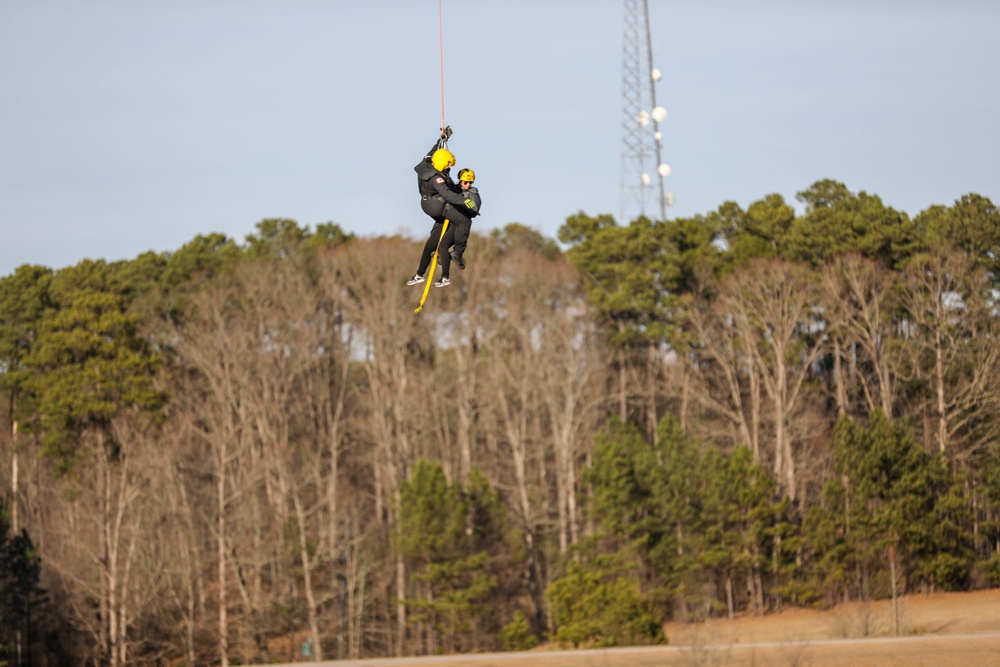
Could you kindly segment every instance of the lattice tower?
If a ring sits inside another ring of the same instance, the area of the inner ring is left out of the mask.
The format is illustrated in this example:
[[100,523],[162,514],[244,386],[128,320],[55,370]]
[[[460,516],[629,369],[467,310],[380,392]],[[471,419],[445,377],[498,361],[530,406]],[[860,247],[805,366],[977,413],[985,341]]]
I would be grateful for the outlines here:
[[663,143],[660,125],[666,118],[666,109],[657,105],[656,86],[663,76],[653,65],[651,34],[649,21],[648,0],[623,0],[624,12],[622,88],[622,137],[620,215],[619,224],[627,224],[640,215],[657,216],[662,220],[666,219],[666,209],[674,197],[665,191],[664,179],[670,172],[670,168],[662,161]]

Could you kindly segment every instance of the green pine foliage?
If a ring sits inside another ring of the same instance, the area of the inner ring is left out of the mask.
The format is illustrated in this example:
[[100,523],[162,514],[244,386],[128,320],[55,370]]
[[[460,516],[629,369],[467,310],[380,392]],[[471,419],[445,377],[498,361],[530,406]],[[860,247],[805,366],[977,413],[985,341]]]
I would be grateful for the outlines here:
[[128,285],[102,261],[86,261],[55,273],[48,287],[47,298],[50,304],[39,320],[37,337],[22,363],[31,373],[24,386],[33,398],[30,408],[38,419],[33,423],[44,436],[44,451],[61,471],[70,470],[80,461],[79,437],[88,432],[106,435],[112,419],[127,408],[154,409],[164,400],[164,395],[153,387],[153,379],[160,362],[149,341],[140,335],[138,317],[129,312]]
[[864,192],[852,193],[841,183],[829,179],[816,183],[808,189],[798,194],[798,199],[806,205],[806,214],[792,223],[785,241],[785,257],[817,265],[833,257],[856,252],[865,257],[882,261],[894,269],[902,268],[907,258],[921,246],[915,225],[906,215],[884,205],[879,197]]
[[[746,581],[752,590],[770,566],[776,578],[787,579],[787,574],[776,569],[786,562],[785,555],[795,544],[797,529],[786,521],[787,501],[778,500],[777,486],[771,476],[753,461],[752,454],[747,447],[739,447],[727,454],[709,448],[706,459],[707,491],[704,511],[705,549],[699,562],[720,589],[725,592],[725,613],[732,618],[736,612],[732,589]],[[762,599],[749,600],[750,607],[760,610]]]
[[448,483],[441,463],[419,460],[409,480],[401,484],[400,519],[395,544],[406,559],[417,585],[405,601],[415,620],[426,622],[433,627],[439,639],[453,651],[474,648],[474,638],[484,630],[499,632],[501,617],[493,604],[500,582],[499,568],[516,536],[508,528],[505,507],[480,471],[472,470],[468,484]]
[[971,555],[969,512],[960,500],[957,482],[937,458],[916,445],[905,429],[877,410],[872,412],[866,425],[846,416],[839,419],[834,435],[836,475],[829,480],[823,492],[823,504],[813,509],[806,523],[813,570],[819,578],[819,588],[832,595],[831,601],[840,598],[878,598],[887,595],[888,566],[897,558],[905,590],[925,590],[931,586],[951,591],[963,586],[969,574]]
[[971,193],[962,196],[951,208],[938,205],[929,208],[916,217],[914,221],[918,228],[926,234],[928,247],[953,246],[968,254],[989,273],[995,287],[1000,286],[1000,208],[983,196]]
[[526,651],[531,649],[538,645],[538,639],[532,631],[530,625],[522,612],[519,610],[515,611],[513,620],[502,628],[499,634],[499,638],[503,644],[504,650],[509,651]]
[[777,500],[776,484],[743,447],[727,453],[691,438],[671,414],[660,422],[656,443],[649,444],[633,426],[615,423],[596,443],[593,465],[586,472],[585,479],[592,489],[591,514],[602,530],[584,553],[590,563],[619,564],[612,571],[635,578],[657,607],[684,619],[705,614],[735,613],[734,589],[753,589],[777,554],[779,541],[774,537],[790,530],[782,515],[787,506]]
[[10,660],[16,660],[19,655],[30,654],[30,644],[38,641],[39,629],[33,626],[32,619],[37,624],[45,604],[44,593],[40,586],[41,563],[39,555],[26,530],[22,529],[19,534],[12,534],[9,516],[5,506],[0,502],[0,665],[13,664]]
[[656,445],[650,445],[635,426],[613,422],[608,432],[600,435],[595,445],[594,462],[585,472],[585,480],[592,489],[590,512],[601,528],[598,552],[620,553],[625,560],[634,561],[634,571],[645,578],[650,593],[663,603],[691,587],[690,580],[695,564],[696,547],[694,525],[700,500],[695,485],[698,479],[689,473],[699,467],[683,459],[698,456],[684,443],[661,439]]
[[571,563],[567,574],[553,582],[546,593],[552,605],[552,614],[556,629],[554,640],[574,646],[602,647],[661,643],[666,640],[662,631],[660,614],[649,598],[640,591],[639,583],[635,578],[624,576],[607,576],[598,570]]
[[984,534],[981,539],[986,546],[995,546],[992,552],[980,547],[980,552],[987,554],[987,558],[978,562],[975,568],[979,579],[986,585],[993,587],[1000,586],[1000,445],[984,453],[974,481],[976,489],[980,516],[984,519],[981,524]]
[[601,318],[612,325],[609,329],[612,343],[618,347],[659,341],[670,335],[674,327],[673,317],[682,270],[676,260],[678,254],[675,250],[679,234],[674,233],[671,225],[642,218],[627,226],[617,226],[609,216],[591,219],[581,213],[570,217],[559,232],[560,240],[577,242],[567,252],[568,259],[586,273],[595,287],[588,292],[588,299]]

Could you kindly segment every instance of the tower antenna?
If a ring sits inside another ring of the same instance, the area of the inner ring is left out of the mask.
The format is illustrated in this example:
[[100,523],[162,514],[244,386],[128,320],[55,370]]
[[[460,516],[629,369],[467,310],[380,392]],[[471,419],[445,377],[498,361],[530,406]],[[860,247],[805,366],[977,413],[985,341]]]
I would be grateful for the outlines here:
[[659,126],[667,117],[666,108],[657,105],[656,85],[662,78],[662,73],[653,66],[652,44],[649,19],[648,0],[623,0],[624,12],[622,88],[623,103],[620,211],[620,223],[624,224],[639,216],[658,214],[661,220],[666,220],[666,209],[673,201],[673,194],[665,192],[664,179],[670,172],[670,167],[662,161],[662,133]]

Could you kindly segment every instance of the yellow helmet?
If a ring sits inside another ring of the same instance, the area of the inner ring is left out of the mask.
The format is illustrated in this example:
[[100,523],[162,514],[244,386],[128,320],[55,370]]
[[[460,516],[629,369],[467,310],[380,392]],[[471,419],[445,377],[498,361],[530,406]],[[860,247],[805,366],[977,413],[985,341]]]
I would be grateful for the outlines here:
[[464,168],[459,171],[459,181],[473,183],[475,180],[475,174],[473,170],[468,168]]
[[443,148],[438,148],[432,155],[431,160],[435,169],[439,171],[443,171],[456,163],[454,155],[448,150]]

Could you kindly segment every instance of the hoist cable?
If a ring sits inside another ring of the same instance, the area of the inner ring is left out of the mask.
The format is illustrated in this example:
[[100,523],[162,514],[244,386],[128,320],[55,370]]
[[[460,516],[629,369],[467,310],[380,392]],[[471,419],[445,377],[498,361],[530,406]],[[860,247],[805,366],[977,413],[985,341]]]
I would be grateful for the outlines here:
[[439,54],[440,70],[441,92],[441,113],[442,115],[441,126],[442,131],[446,126],[445,119],[445,88],[444,67],[443,44],[443,17],[442,0],[438,0],[439,12]]
[[[442,0],[438,0],[439,16],[439,55],[441,98],[441,126],[442,134],[446,128],[445,115],[445,89],[443,43],[443,17]],[[418,314],[422,310],[428,295],[431,284],[434,277],[441,245],[450,221],[446,218],[443,222],[441,233],[430,263],[427,280],[418,305],[414,312]],[[445,138],[442,145],[447,146]]]

